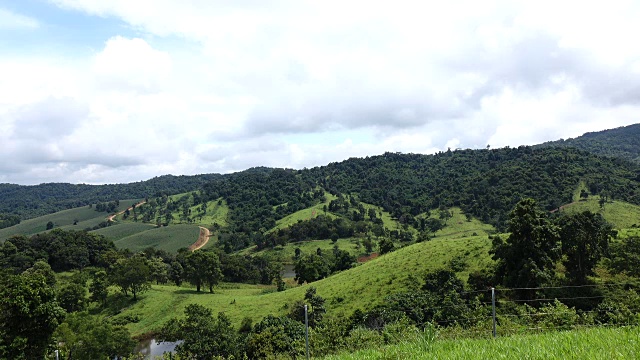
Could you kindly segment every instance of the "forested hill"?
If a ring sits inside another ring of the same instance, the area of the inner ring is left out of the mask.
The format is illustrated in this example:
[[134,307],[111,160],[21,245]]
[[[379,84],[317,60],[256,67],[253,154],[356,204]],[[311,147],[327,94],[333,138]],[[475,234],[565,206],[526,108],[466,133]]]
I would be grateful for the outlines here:
[[142,198],[160,193],[174,194],[198,189],[204,184],[221,177],[219,174],[203,174],[205,175],[183,176],[164,175],[144,181],[125,184],[95,185],[59,183],[48,183],[30,186],[26,186],[11,184],[0,184],[0,213],[15,214],[24,219],[35,217],[74,207],[120,199]]
[[590,132],[576,138],[548,142],[535,146],[538,147],[572,147],[591,152],[596,154],[613,157],[620,157],[640,164],[640,124],[635,124],[629,126],[596,132]]
[[572,201],[573,194],[579,184],[584,182],[592,194],[605,194],[612,198],[640,204],[640,172],[638,166],[625,160],[603,157],[572,148],[536,148],[522,147],[485,150],[464,150],[443,152],[433,155],[387,153],[377,157],[355,158],[321,167],[301,171],[303,177],[310,181],[314,181],[329,191],[335,193],[356,194],[361,201],[381,206],[403,222],[423,212],[443,207],[460,206],[465,212],[503,229],[509,212],[520,199],[531,196],[548,210]]

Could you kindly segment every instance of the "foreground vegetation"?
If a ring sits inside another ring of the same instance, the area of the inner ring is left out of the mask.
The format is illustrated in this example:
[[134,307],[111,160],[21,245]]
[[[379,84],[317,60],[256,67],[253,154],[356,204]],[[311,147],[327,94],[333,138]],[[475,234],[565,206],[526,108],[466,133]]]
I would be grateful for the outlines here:
[[324,357],[328,360],[371,359],[509,359],[517,360],[526,359],[630,359],[637,358],[640,353],[640,327],[624,327],[622,328],[591,328],[578,330],[525,335],[516,335],[494,339],[471,339],[439,340],[430,332],[417,332],[412,336],[402,340],[397,344],[386,346],[379,346],[357,351]]

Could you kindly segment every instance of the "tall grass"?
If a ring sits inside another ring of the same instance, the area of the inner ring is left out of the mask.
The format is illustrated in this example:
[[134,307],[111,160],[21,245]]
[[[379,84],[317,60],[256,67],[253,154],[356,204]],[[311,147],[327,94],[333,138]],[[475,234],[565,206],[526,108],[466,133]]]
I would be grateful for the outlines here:
[[640,327],[624,327],[622,328],[591,328],[580,330],[547,333],[534,335],[522,335],[491,339],[440,340],[433,341],[429,334],[423,334],[415,338],[410,338],[395,345],[373,349],[368,349],[350,353],[346,353],[325,357],[332,360],[365,359],[512,359],[516,360],[527,359],[638,359],[640,355]]

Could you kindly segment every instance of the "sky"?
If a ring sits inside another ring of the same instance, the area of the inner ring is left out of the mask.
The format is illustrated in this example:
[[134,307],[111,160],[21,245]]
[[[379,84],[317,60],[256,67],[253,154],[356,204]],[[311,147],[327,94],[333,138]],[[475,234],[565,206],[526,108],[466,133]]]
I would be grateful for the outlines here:
[[640,122],[640,1],[624,1],[437,1],[167,0],[0,0],[0,183],[34,184],[53,182],[100,184],[139,181],[166,174],[182,175],[234,172],[257,166],[308,168],[346,159],[395,152],[430,154],[448,149],[529,145]]

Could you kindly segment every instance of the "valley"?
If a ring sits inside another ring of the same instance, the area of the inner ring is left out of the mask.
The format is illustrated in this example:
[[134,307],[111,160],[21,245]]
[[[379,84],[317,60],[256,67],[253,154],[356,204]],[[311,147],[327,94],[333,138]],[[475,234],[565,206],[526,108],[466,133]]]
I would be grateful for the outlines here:
[[[185,356],[204,339],[192,338],[185,319],[201,324],[215,337],[229,336],[229,343],[217,345],[216,355],[229,356],[244,353],[255,358],[300,356],[303,344],[299,311],[302,302],[309,304],[313,321],[311,346],[314,357],[360,350],[363,357],[415,343],[435,350],[441,343],[490,335],[491,305],[489,288],[498,291],[498,329],[503,335],[531,333],[531,329],[566,330],[601,326],[637,326],[639,283],[636,265],[640,240],[640,168],[632,162],[595,155],[582,150],[546,146],[477,150],[458,150],[429,155],[388,153],[304,170],[257,168],[226,175],[169,178],[177,185],[127,198],[133,191],[120,184],[123,195],[97,201],[73,199],[89,204],[20,220],[18,224],[0,229],[0,264],[4,270],[4,296],[10,298],[23,282],[43,280],[41,301],[48,301],[67,315],[51,314],[66,325],[49,333],[59,343],[74,344],[77,329],[91,325],[112,335],[140,339],[154,337],[169,341],[184,340],[177,355]],[[439,334],[437,344],[419,344],[431,329]],[[16,205],[15,215],[28,212],[26,204]],[[34,187],[16,191],[37,194],[40,188]],[[17,199],[10,194],[6,201],[16,204]],[[560,317],[544,317],[551,312]],[[112,351],[126,351],[115,346]]]

